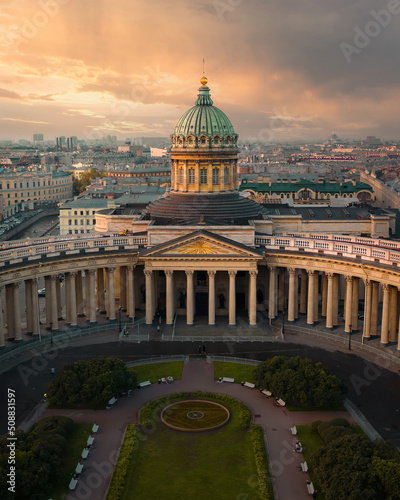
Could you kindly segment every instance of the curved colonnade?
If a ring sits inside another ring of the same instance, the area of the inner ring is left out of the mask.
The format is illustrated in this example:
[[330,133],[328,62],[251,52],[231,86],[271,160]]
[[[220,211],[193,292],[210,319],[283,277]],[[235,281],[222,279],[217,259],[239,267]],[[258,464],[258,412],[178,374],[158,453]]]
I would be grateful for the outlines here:
[[[0,347],[8,341],[22,341],[24,333],[38,336],[41,328],[38,301],[38,279],[44,277],[46,290],[45,303],[46,324],[56,331],[62,318],[72,327],[77,326],[79,317],[84,317],[89,324],[95,324],[98,312],[105,313],[109,321],[115,321],[118,307],[127,312],[128,317],[135,318],[135,310],[146,310],[146,324],[151,324],[157,307],[165,305],[166,323],[172,324],[175,313],[185,314],[187,325],[193,324],[196,312],[196,292],[199,288],[208,295],[208,323],[214,326],[216,314],[226,316],[226,322],[231,326],[236,325],[238,293],[243,295],[242,308],[248,312],[250,326],[257,324],[257,311],[265,311],[271,321],[284,311],[289,322],[294,322],[301,315],[305,315],[309,326],[319,322],[331,330],[344,320],[345,332],[357,331],[362,328],[364,339],[379,337],[379,342],[386,345],[395,343],[400,351],[399,321],[400,313],[400,243],[389,240],[303,233],[268,236],[256,236],[255,246],[260,250],[260,258],[241,270],[229,268],[229,262],[211,270],[203,262],[198,267],[202,273],[200,286],[195,256],[190,269],[182,270],[182,263],[163,270],[154,270],[140,253],[147,247],[147,236],[98,236],[67,237],[7,242],[0,249],[0,297],[5,303],[5,310],[0,309]],[[226,281],[226,307],[218,307],[218,290],[222,287]],[[184,304],[179,302],[178,276],[180,287],[185,280]],[[65,274],[65,299],[61,295],[60,273]],[[20,302],[20,289],[23,285],[25,304]]]

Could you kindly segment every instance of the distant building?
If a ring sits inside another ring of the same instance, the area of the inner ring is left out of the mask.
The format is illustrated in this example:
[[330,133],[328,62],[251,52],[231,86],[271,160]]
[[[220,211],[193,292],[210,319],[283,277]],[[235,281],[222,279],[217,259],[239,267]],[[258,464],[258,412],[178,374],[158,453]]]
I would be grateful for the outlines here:
[[59,217],[60,223],[60,235],[84,234],[94,230],[96,222],[95,215],[98,211],[108,207],[110,200],[103,198],[94,198],[80,198],[66,203],[60,207],[60,213]]
[[44,135],[42,134],[33,134],[33,144],[36,145],[43,145],[44,143]]

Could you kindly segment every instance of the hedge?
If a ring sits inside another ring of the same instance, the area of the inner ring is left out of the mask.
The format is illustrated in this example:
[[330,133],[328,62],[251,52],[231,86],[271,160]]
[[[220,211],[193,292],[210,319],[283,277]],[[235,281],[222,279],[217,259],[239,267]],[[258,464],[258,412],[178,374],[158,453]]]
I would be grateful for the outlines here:
[[270,480],[267,465],[263,432],[262,428],[259,426],[251,425],[249,432],[252,440],[253,450],[257,472],[258,490],[260,500],[268,500],[272,498],[269,484]]

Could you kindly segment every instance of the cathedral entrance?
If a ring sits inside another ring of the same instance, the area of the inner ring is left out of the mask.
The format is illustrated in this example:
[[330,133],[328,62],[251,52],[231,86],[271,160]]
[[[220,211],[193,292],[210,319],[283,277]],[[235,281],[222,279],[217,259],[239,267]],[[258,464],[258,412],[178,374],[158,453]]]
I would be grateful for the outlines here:
[[208,316],[208,293],[202,292],[197,292],[196,295],[196,315],[199,316]]

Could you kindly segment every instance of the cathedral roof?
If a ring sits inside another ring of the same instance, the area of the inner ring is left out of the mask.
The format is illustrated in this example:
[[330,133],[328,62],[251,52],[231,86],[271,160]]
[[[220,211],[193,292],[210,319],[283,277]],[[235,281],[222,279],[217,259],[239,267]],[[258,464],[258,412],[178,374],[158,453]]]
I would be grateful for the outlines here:
[[232,125],[227,116],[218,108],[214,106],[210,94],[210,89],[206,86],[207,80],[204,76],[201,80],[202,85],[199,89],[198,97],[194,106],[185,112],[176,125],[174,135],[177,136],[181,135],[185,137],[191,135],[195,137],[205,136],[210,137],[217,135],[221,137],[232,136],[236,135]]

